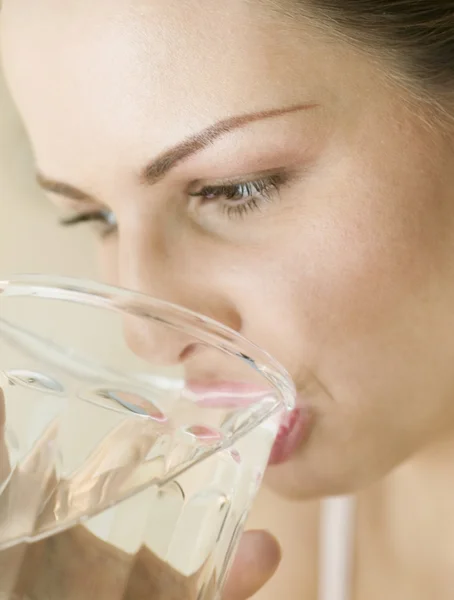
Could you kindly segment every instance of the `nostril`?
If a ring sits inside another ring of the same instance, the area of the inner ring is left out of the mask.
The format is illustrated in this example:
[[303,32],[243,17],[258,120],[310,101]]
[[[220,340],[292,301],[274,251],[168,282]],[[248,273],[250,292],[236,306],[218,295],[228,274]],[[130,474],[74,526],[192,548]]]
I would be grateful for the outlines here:
[[200,346],[201,345],[196,343],[193,343],[189,344],[180,352],[179,357],[179,362],[183,363],[184,362],[193,356],[198,350]]
[[165,323],[133,316],[127,316],[123,321],[123,338],[126,342],[132,353],[144,360],[148,363],[157,366],[176,366],[184,361],[193,354],[197,345],[193,343],[194,338],[168,327]]

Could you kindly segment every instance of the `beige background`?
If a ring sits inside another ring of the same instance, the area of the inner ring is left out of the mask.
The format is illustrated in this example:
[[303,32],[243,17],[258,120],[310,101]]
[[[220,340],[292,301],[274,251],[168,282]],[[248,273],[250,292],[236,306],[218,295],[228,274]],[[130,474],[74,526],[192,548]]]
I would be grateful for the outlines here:
[[56,226],[57,218],[48,201],[34,183],[33,161],[20,120],[15,111],[3,79],[0,72],[0,275],[23,272],[39,272],[90,277],[94,275],[90,233],[81,231],[68,231]]

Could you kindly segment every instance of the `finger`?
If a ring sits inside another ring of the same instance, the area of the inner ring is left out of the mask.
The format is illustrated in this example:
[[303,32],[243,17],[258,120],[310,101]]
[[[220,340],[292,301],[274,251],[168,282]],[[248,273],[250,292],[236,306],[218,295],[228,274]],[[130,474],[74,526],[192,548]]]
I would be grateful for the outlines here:
[[18,469],[19,484],[25,495],[27,488],[29,494],[33,495],[37,503],[37,510],[46,503],[55,489],[58,481],[55,469],[56,465],[57,443],[57,438],[60,424],[58,419],[53,419],[47,426],[36,441],[29,453],[21,462]]
[[20,467],[20,471],[24,473],[33,474],[45,472],[53,465],[57,448],[57,438],[60,424],[58,418],[54,418],[42,432],[39,437],[35,442],[27,455],[22,459]]
[[251,531],[244,534],[242,539],[224,591],[223,600],[245,600],[253,595],[265,585],[275,572],[281,560],[281,550],[277,541],[270,533],[263,531]]
[[141,419],[128,419],[121,423],[100,442],[87,459],[71,476],[71,480],[74,484],[83,482],[96,477],[106,472],[123,467],[132,467],[143,460],[155,443],[158,434],[154,423]]
[[54,475],[52,479],[52,485],[48,488],[51,492],[45,494],[46,503],[37,521],[37,527],[42,530],[50,528],[57,515],[62,524],[66,519],[74,518],[89,508],[94,510],[107,500],[112,501],[112,493],[116,498],[123,493],[122,488],[123,484],[128,481],[134,471],[133,466],[139,464],[149,451],[156,437],[155,427],[151,427],[147,420],[137,419],[123,421],[101,441],[79,468],[69,475],[58,481]]
[[[58,429],[56,422],[51,422],[24,457],[15,463],[0,494],[0,542],[30,535],[34,532],[36,519],[46,499],[51,493],[56,481],[53,475],[54,463],[53,456],[55,452],[55,437]],[[0,448],[0,454],[8,454],[4,438],[2,443],[5,447],[5,452]],[[4,396],[2,391],[2,400]]]
[[0,427],[4,427],[6,421],[6,417],[5,400],[3,391],[0,387]]
[[9,454],[6,442],[5,435],[5,430],[6,414],[4,393],[0,387],[0,490],[6,484],[11,470],[9,458]]

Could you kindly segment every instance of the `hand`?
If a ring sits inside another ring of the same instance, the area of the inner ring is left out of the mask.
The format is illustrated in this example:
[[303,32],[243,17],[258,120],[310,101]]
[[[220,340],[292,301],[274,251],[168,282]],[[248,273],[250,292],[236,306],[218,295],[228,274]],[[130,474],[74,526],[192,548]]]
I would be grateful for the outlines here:
[[[18,545],[0,553],[0,592],[19,600],[194,600],[197,596],[197,574],[186,578],[143,546],[134,557],[98,538],[81,525],[61,533],[29,545]],[[243,537],[225,591],[224,600],[246,600],[265,584],[274,572],[279,562],[280,554],[277,542],[266,532],[249,532]],[[0,502],[3,510],[13,503],[17,510],[17,500],[30,504],[42,489],[42,481],[49,478],[41,469],[46,469],[45,452],[55,435],[55,426],[51,425],[34,448],[33,453],[23,462],[17,480],[12,479]],[[82,470],[77,473],[74,482],[75,486],[106,466],[106,456],[110,455],[109,448],[116,447],[116,454],[122,453],[118,443],[126,437],[122,429],[103,442]],[[3,434],[4,412],[4,397],[0,389],[0,484],[9,474],[9,459]],[[134,455],[136,460],[149,449],[150,441],[142,430]],[[21,487],[21,483],[32,481],[37,487],[35,491]],[[13,493],[8,499],[7,494],[11,489]],[[212,597],[208,590],[206,600]]]
[[[144,547],[133,557],[102,541],[84,528],[80,526],[26,547],[17,547],[11,550],[7,560],[11,567],[14,560],[21,563],[21,574],[14,586],[14,598],[18,600],[89,600],[193,600],[197,598],[197,574],[186,578],[166,564]],[[222,600],[246,600],[262,587],[273,573],[279,560],[279,549],[274,539],[263,532],[250,532],[244,535]],[[209,589],[203,600],[213,600]],[[5,567],[5,552],[0,558],[0,563]]]
[[281,556],[279,544],[272,535],[264,531],[248,531],[243,536],[230,575],[225,587],[223,600],[245,600],[253,595],[265,585],[275,572],[279,565]]

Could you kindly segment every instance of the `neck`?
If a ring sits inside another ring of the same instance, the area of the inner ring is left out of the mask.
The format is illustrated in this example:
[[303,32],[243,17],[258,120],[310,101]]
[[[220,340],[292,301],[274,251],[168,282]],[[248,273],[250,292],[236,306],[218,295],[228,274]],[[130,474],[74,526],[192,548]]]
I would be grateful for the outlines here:
[[406,487],[413,486],[420,490],[423,495],[430,494],[432,490],[436,492],[447,487],[452,491],[454,488],[454,431],[439,438],[397,468],[389,477],[389,481],[392,486],[402,484]]

